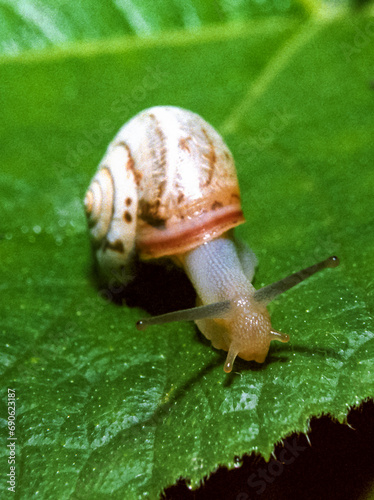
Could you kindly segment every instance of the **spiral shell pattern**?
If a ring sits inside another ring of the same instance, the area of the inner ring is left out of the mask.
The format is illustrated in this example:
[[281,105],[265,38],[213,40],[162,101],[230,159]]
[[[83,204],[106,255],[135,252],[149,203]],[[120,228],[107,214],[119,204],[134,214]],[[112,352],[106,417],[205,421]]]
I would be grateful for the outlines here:
[[95,253],[102,272],[106,278],[112,278],[116,281],[126,282],[128,278],[126,269],[130,256],[134,249],[136,234],[137,210],[138,203],[136,185],[130,157],[126,149],[114,146],[109,148],[101,163],[98,171],[92,181],[84,200],[87,219]]

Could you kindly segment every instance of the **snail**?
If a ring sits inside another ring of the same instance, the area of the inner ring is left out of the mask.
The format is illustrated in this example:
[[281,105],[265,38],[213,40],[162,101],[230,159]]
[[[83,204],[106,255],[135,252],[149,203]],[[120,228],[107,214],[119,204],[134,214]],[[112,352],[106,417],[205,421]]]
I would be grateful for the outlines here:
[[288,342],[289,336],[272,328],[266,306],[276,297],[318,271],[328,267],[336,267],[339,263],[338,257],[332,257],[272,284],[256,290],[251,283],[257,263],[254,253],[234,236],[233,228],[245,222],[240,203],[240,194],[234,162],[230,151],[217,131],[198,115],[190,111],[172,106],[156,106],[139,113],[122,127],[110,145],[85,196],[85,208],[95,256],[102,272],[108,278],[120,275],[123,282],[131,280],[131,265],[135,257],[145,260],[167,257],[183,268],[196,290],[197,300],[196,307],[141,320],[136,324],[139,331],[151,325],[177,321],[195,321],[199,329],[215,348],[227,351],[224,372],[231,372],[236,356],[248,361],[264,362],[272,340]]

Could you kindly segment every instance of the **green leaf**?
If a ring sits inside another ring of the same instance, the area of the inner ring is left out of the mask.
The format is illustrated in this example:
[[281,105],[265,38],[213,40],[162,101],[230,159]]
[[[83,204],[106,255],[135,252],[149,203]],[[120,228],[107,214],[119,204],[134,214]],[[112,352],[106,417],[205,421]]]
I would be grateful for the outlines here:
[[[218,466],[236,467],[236,458],[255,451],[268,459],[276,443],[293,432],[307,432],[310,418],[326,413],[343,422],[350,408],[374,395],[373,273],[374,221],[372,212],[374,105],[372,78],[374,9],[370,5],[354,15],[331,2],[325,4],[282,2],[231,2],[165,2],[145,2],[83,3],[73,9],[65,1],[43,11],[44,2],[0,2],[0,15],[3,56],[0,62],[2,163],[0,181],[2,207],[0,253],[2,268],[1,334],[2,436],[8,438],[6,388],[16,389],[16,490],[22,498],[157,498],[163,489],[184,476],[194,488]],[[318,274],[271,305],[273,327],[291,335],[291,343],[273,346],[264,365],[237,360],[233,374],[223,373],[224,352],[214,350],[191,324],[172,324],[138,333],[133,324],[147,312],[163,312],[192,299],[189,289],[176,271],[153,268],[125,296],[128,304],[121,307],[106,299],[119,291],[100,289],[92,274],[92,259],[81,200],[105,148],[121,125],[140,110],[153,105],[175,104],[198,112],[224,135],[236,159],[247,223],[237,228],[237,234],[251,246],[260,260],[255,280],[256,289],[331,254],[339,254],[341,267]],[[3,445],[1,452],[5,464],[10,450]]]
[[207,24],[221,24],[233,21],[241,22],[246,19],[263,18],[270,14],[277,15],[302,14],[308,7],[308,0],[303,3],[285,0],[242,1],[221,0],[217,2],[204,2],[200,0],[187,0],[183,2],[172,0],[156,0],[145,2],[141,0],[118,0],[114,1],[102,0],[87,0],[75,3],[58,0],[51,2],[47,0],[0,0],[0,51],[11,55],[29,49],[49,48],[62,44],[60,43],[104,40],[108,42],[125,34],[133,34],[148,36],[171,29],[198,29]]

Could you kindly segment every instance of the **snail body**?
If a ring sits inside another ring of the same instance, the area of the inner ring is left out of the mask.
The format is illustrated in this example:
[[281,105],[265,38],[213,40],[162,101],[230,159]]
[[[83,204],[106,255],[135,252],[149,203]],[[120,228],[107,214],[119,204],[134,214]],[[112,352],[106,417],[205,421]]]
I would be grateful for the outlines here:
[[139,113],[122,127],[108,148],[86,194],[85,206],[95,257],[103,275],[108,278],[119,274],[124,282],[131,280],[131,265],[136,254],[140,259],[170,258],[184,269],[195,288],[197,295],[197,307],[139,321],[137,326],[140,330],[152,324],[193,319],[201,331],[212,343],[214,347],[228,351],[224,370],[230,373],[236,356],[246,360],[265,361],[272,339],[287,343],[289,336],[272,329],[266,305],[278,295],[320,269],[337,266],[339,260],[334,257],[274,284],[256,291],[251,283],[257,262],[254,253],[234,237],[232,229],[245,221],[240,204],[240,194],[234,162],[231,153],[219,134],[196,113],[172,106],[157,106]]

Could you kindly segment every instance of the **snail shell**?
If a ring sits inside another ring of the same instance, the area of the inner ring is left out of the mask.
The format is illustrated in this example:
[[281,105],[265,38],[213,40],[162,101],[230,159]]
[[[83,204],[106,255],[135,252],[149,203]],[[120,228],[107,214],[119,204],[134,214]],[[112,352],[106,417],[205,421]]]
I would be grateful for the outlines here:
[[135,252],[143,259],[182,254],[191,249],[222,234],[245,221],[240,204],[240,195],[234,162],[231,153],[219,134],[206,121],[192,111],[170,106],[157,106],[139,113],[122,127],[110,145],[86,194],[85,204],[89,227],[97,259],[101,268],[108,276],[115,268],[127,266]]

